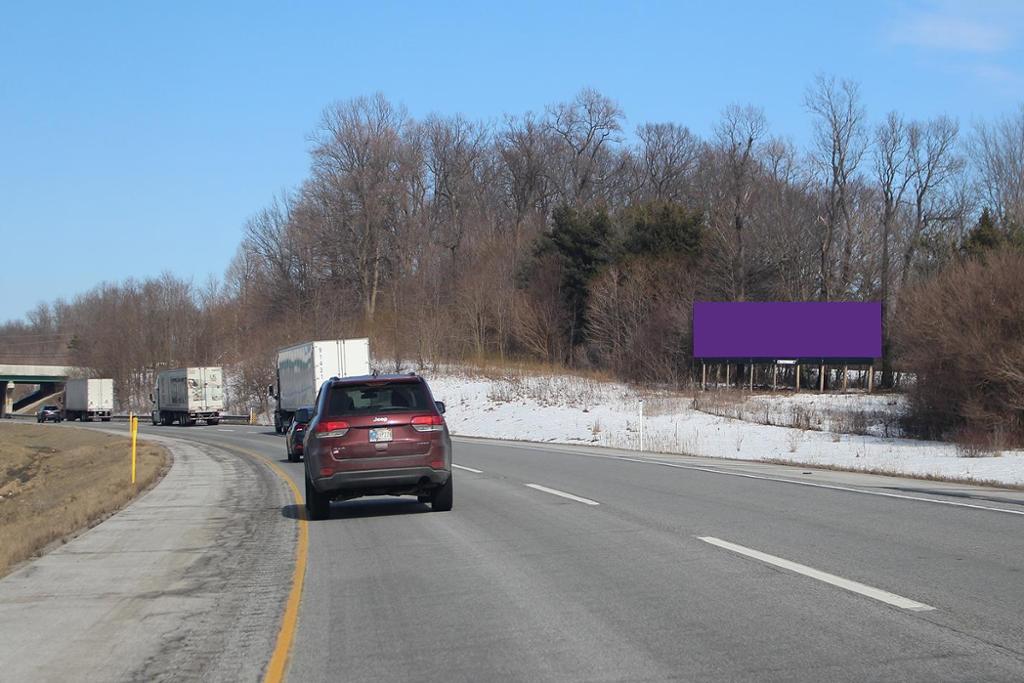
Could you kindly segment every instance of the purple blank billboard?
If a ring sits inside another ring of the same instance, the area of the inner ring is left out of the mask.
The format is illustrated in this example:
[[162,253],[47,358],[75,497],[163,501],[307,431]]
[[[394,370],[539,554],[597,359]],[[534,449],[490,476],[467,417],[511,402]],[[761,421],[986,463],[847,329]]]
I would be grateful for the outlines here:
[[694,358],[720,359],[880,359],[882,352],[881,302],[695,302],[693,309]]

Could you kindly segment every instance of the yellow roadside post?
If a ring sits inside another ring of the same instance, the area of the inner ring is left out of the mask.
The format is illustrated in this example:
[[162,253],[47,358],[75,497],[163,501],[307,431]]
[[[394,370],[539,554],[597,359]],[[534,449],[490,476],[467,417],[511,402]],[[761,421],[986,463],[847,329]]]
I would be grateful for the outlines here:
[[136,446],[137,438],[138,418],[133,416],[130,419],[131,447],[131,482],[133,486],[136,481]]

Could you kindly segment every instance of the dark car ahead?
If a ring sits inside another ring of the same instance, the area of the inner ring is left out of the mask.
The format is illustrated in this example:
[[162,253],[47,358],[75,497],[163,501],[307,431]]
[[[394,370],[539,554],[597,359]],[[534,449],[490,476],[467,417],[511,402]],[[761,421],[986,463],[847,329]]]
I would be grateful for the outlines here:
[[434,401],[426,381],[417,375],[376,375],[329,380],[321,386],[304,441],[306,504],[311,520],[329,517],[331,500],[344,500],[373,495],[414,495],[422,502],[429,502],[435,511],[450,511],[453,503],[453,485],[451,472],[452,452],[451,439],[443,416],[444,404]]
[[63,419],[60,407],[55,405],[44,405],[37,413],[37,422],[41,423],[49,421],[60,423]]
[[298,462],[303,452],[303,441],[306,429],[311,418],[312,411],[312,407],[303,407],[296,411],[286,434],[286,449],[287,457],[289,462]]

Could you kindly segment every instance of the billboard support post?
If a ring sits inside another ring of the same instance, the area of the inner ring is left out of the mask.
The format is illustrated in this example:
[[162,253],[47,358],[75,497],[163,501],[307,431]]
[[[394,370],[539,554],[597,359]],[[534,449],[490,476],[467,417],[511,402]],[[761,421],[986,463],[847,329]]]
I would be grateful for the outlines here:
[[870,393],[872,392],[873,384],[873,378],[874,370],[872,364],[868,369],[868,377],[867,392]]
[[754,381],[755,364],[752,361],[749,367],[750,374],[749,381],[749,390],[753,393]]
[[825,374],[826,366],[821,363],[819,371],[819,391],[823,393],[825,389]]
[[772,389],[773,391],[777,389],[778,367],[777,363],[773,365],[773,370]]
[[801,365],[800,367],[799,362],[796,366],[795,385],[795,389],[798,393],[800,389],[800,371]]
[[843,393],[847,393],[848,381],[848,366],[844,364],[843,369],[843,380],[842,384],[843,388]]

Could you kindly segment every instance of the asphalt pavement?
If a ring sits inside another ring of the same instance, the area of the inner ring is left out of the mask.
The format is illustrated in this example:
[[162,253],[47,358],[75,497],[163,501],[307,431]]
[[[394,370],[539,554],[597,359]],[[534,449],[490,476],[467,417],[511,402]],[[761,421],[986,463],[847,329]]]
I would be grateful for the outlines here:
[[[1024,671],[1024,492],[752,463],[630,453],[600,449],[456,439],[455,510],[439,514],[410,498],[370,498],[334,504],[331,519],[308,523],[308,558],[297,624],[286,670],[289,680],[563,681],[646,680],[880,680],[1021,681]],[[268,457],[302,489],[302,465],[285,462],[283,438],[262,426],[143,427],[141,437],[156,434],[217,448],[270,470],[256,455]],[[294,544],[295,508],[286,501],[275,529]],[[233,622],[213,625],[234,634]]]

